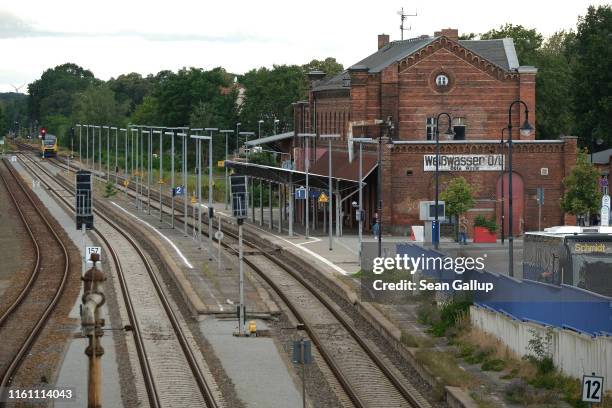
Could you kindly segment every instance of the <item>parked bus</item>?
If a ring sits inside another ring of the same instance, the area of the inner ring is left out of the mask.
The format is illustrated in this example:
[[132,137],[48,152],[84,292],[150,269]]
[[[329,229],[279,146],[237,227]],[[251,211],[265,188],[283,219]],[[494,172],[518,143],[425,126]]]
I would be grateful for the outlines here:
[[581,288],[607,296],[612,296],[612,227],[583,227],[566,226],[549,228],[542,232],[529,232],[525,234],[523,256],[523,277],[527,279],[559,285],[563,283]]

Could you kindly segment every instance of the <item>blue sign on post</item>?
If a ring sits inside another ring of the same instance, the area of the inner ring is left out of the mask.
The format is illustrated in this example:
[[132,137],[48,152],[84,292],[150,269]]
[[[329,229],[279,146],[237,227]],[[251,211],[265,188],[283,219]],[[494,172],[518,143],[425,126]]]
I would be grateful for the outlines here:
[[309,195],[311,199],[318,199],[320,195],[320,191],[316,190],[310,190],[310,194]]
[[295,197],[296,199],[305,200],[306,198],[306,189],[302,187],[301,187],[295,190]]
[[173,190],[173,195],[176,196],[183,196],[185,191],[184,186],[181,185],[176,187]]
[[439,223],[439,219],[436,223],[435,219],[433,222],[432,220],[432,243],[435,244],[439,243],[440,239]]

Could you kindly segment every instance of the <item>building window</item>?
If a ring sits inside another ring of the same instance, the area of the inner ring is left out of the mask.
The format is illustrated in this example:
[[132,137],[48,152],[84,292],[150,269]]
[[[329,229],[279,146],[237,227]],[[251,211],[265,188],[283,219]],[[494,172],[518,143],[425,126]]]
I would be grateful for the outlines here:
[[453,130],[455,133],[454,140],[465,140],[466,136],[466,122],[464,117],[455,117],[453,120]]
[[448,77],[444,74],[439,74],[438,76],[437,74],[435,81],[436,81],[436,85],[440,87],[444,87],[448,86],[449,82],[449,81]]
[[435,135],[436,119],[433,117],[428,117],[426,120],[426,140],[435,140]]

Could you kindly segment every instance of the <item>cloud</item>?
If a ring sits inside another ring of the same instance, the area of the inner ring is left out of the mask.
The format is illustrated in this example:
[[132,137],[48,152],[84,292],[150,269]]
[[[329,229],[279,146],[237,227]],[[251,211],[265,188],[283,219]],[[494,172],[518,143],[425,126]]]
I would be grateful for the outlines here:
[[29,22],[9,12],[0,10],[0,39],[39,37],[89,38],[102,37],[125,37],[140,38],[148,41],[157,42],[205,42],[228,43],[239,43],[248,41],[261,42],[269,42],[273,40],[269,38],[261,38],[239,34],[220,36],[192,33],[162,33],[135,31],[99,32],[77,32],[49,31],[36,29],[34,23]]
[[25,37],[32,36],[35,31],[30,23],[9,12],[0,10],[0,39]]

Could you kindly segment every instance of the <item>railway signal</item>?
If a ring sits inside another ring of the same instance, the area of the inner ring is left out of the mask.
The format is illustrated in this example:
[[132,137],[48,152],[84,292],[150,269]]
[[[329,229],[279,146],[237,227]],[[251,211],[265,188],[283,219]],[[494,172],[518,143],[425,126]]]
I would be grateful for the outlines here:
[[76,200],[75,210],[76,216],[76,228],[78,230],[84,227],[89,230],[93,229],[94,225],[94,221],[92,209],[92,175],[90,171],[81,170],[76,172],[76,192],[75,196]]
[[237,219],[239,234],[239,299],[238,314],[239,336],[243,337],[245,333],[244,326],[246,316],[244,302],[244,279],[243,256],[242,229],[244,220],[248,215],[248,199],[247,176],[230,176],[230,187],[232,195],[232,214]]

